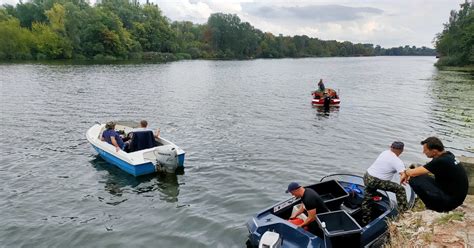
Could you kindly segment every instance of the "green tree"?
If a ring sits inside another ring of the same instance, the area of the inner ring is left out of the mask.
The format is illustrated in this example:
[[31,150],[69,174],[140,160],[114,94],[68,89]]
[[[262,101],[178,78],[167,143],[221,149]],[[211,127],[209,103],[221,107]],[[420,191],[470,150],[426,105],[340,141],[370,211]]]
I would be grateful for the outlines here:
[[37,56],[37,58],[57,59],[70,58],[72,49],[67,39],[61,37],[58,33],[54,31],[52,27],[44,23],[34,22],[32,28],[32,32],[35,38],[34,40]]
[[141,45],[143,51],[160,52],[170,52],[172,53],[178,51],[178,45],[176,41],[176,33],[172,32],[171,26],[168,19],[162,15],[161,11],[157,5],[149,4],[144,4],[142,11],[142,19],[138,22],[134,22],[131,32]]
[[441,57],[437,63],[437,65],[459,66],[474,64],[474,4],[467,1],[463,4],[461,4],[461,9],[457,12],[452,9],[448,23],[444,24],[444,30],[435,37],[435,45],[438,52]]
[[21,2],[17,4],[15,9],[13,9],[14,12],[9,14],[11,14],[19,19],[22,27],[26,27],[31,29],[32,27],[33,22],[44,22],[48,20],[44,14],[44,9],[40,1],[38,0],[37,1],[33,1],[25,3]]
[[6,12],[0,9],[0,35],[0,55],[0,59],[31,59],[31,50],[33,38],[29,30],[20,26],[20,21],[17,19],[7,15]]

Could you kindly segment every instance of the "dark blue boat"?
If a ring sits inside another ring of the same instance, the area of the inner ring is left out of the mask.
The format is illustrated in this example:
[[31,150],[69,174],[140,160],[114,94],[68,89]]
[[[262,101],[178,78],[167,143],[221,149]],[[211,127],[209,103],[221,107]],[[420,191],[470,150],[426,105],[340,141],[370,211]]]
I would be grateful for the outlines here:
[[[365,226],[361,226],[362,213],[360,207],[364,193],[364,185],[362,177],[348,174],[337,174],[323,177],[320,182],[306,187],[314,189],[323,199],[331,212],[317,214],[317,222],[320,229],[310,232],[296,226],[288,221],[295,206],[301,203],[300,199],[292,198],[276,204],[254,215],[246,224],[249,231],[249,239],[247,244],[252,247],[265,247],[269,248],[278,247],[292,248],[301,247],[320,247],[324,248],[337,247],[379,247],[385,242],[388,232],[387,219],[398,215],[395,195],[391,192],[379,191],[379,196],[374,198],[371,222]],[[415,195],[410,187],[406,185],[407,198],[410,208],[414,203]]]

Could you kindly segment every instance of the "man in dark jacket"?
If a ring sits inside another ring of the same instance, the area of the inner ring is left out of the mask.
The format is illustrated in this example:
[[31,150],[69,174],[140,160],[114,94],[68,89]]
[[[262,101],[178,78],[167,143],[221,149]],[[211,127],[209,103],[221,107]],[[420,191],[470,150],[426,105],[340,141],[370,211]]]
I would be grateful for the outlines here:
[[[461,205],[466,197],[468,190],[468,180],[466,172],[460,163],[455,160],[455,156],[450,152],[444,150],[444,146],[438,138],[434,137],[430,137],[420,142],[423,147],[423,153],[429,158],[433,159],[425,165],[412,169],[405,170],[401,177],[401,182],[404,183],[408,181],[413,190],[424,203],[427,208],[439,212],[447,212],[452,210]],[[434,177],[427,174],[432,173]]]

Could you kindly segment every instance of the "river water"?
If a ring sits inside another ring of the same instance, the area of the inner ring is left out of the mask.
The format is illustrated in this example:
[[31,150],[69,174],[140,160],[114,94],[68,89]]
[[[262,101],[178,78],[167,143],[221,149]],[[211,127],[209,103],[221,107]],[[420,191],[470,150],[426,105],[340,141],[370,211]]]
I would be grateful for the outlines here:
[[[433,65],[436,59],[428,57],[369,57],[365,58],[325,58],[231,61],[186,61],[163,64],[104,64],[86,65],[62,64],[0,64],[0,109],[2,132],[0,136],[0,227],[0,246],[21,247],[244,247],[247,237],[246,221],[257,211],[289,197],[284,191],[291,180],[310,185],[328,174],[343,172],[362,175],[375,158],[395,140],[405,141],[405,151],[401,156],[405,164],[426,162],[419,141],[431,135],[440,136],[448,150],[458,155],[474,156],[474,75],[460,72],[438,71]],[[186,151],[185,171],[183,175],[155,175],[135,178],[108,164],[98,157],[85,138],[85,131],[97,121],[120,120],[136,120],[147,119],[151,128],[160,127],[162,136],[172,141]],[[327,87],[339,89],[342,107],[326,112],[311,106],[311,93],[320,78],[324,79]]]

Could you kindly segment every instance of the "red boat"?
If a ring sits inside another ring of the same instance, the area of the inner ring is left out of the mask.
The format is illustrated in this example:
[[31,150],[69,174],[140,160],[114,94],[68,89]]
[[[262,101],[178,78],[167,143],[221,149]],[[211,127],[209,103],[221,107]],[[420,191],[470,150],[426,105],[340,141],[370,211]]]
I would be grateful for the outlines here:
[[325,106],[325,101],[329,99],[329,106],[339,106],[340,102],[339,96],[335,90],[330,88],[326,88],[324,92],[320,91],[313,91],[312,94],[313,98],[311,103],[315,106]]

